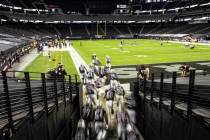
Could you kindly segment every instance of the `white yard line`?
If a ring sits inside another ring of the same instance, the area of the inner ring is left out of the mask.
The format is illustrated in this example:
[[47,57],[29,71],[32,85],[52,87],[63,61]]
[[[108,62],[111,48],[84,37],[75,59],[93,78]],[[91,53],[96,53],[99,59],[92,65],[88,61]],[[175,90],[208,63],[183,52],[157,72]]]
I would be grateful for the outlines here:
[[48,48],[48,51],[56,51],[54,52],[61,51],[68,51],[68,49],[64,47],[60,48]]
[[28,54],[21,58],[20,63],[13,64],[15,65],[13,67],[12,70],[16,71],[14,70],[18,71],[22,71],[31,63],[41,54],[38,54],[36,49],[35,49],[33,50]]
[[[189,42],[177,41],[169,41],[167,42],[174,43],[184,44],[188,44],[199,45],[210,46],[210,44],[202,43],[193,43]],[[168,41],[163,41],[166,42]]]
[[[72,59],[74,64],[77,71],[81,78],[81,76],[79,71],[79,67],[82,63],[86,68],[89,68],[88,64],[87,64],[77,51],[73,48],[74,47],[68,44],[67,47],[67,49]],[[126,92],[127,90],[127,93],[130,93],[130,83],[125,83],[127,84],[122,84],[122,85]],[[106,86],[108,86],[107,84]]]
[[[32,50],[29,54],[27,54],[24,56],[20,58],[20,63],[17,63],[17,62],[13,64],[12,68],[8,70],[11,71],[24,71],[26,67],[36,59],[40,54],[37,53],[37,49]],[[18,76],[19,73],[15,73],[15,76]]]
[[73,47],[72,45],[68,44],[67,47],[67,49],[72,59],[74,64],[77,71],[81,78],[81,75],[79,71],[79,67],[81,64],[85,66],[86,68],[90,67],[88,65],[80,55]]

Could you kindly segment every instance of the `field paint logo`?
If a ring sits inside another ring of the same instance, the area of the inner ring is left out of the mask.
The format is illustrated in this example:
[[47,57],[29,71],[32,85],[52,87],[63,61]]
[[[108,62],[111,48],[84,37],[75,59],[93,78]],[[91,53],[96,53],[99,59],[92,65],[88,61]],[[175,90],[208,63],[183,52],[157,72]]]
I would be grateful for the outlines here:
[[137,77],[137,73],[136,68],[114,68],[114,69],[118,75],[119,78],[122,79],[136,78]]
[[165,69],[166,72],[180,72],[179,67],[180,69],[181,64],[177,64],[173,65],[163,65],[153,66],[153,67]]
[[[129,68],[123,67],[125,68],[114,68],[114,69],[118,75],[120,79],[125,79],[136,78],[137,76],[138,70],[137,72],[136,68],[132,67],[134,68]],[[165,69],[163,70],[170,73],[174,72],[181,73],[181,71],[179,69],[182,64],[175,64],[171,65],[164,65],[150,66],[156,68]],[[196,73],[202,73],[205,71],[201,70],[197,70],[196,68],[192,67],[191,66],[190,70],[195,69],[196,69]],[[202,65],[210,66],[210,62],[208,63],[196,63]]]
[[[179,69],[181,65],[182,64],[176,64],[172,65],[162,65],[154,66],[152,67],[161,68],[163,69],[167,72],[171,72],[169,73],[173,72],[176,72],[181,73],[181,71]],[[190,70],[196,69],[196,73],[201,73],[204,71],[202,70],[197,70],[196,68],[192,67],[190,67]]]
[[120,49],[118,48],[112,48],[110,49],[116,50]]
[[148,56],[146,55],[133,55],[136,57],[142,58],[146,58]]
[[210,67],[210,62],[205,62],[201,63],[196,63],[203,66],[207,66]]

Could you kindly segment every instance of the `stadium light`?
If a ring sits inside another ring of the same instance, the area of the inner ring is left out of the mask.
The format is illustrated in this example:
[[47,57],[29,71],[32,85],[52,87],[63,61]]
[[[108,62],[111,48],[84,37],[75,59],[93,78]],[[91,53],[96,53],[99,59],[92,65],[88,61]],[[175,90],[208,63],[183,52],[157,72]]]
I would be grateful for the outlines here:
[[209,3],[205,3],[200,5],[201,6],[205,6],[210,5],[210,1]]
[[36,21],[33,22],[35,23],[40,23],[44,22],[40,20],[36,20]]
[[19,7],[13,7],[13,9],[17,10],[21,10],[23,8]]
[[193,8],[199,6],[197,4],[195,5],[191,5],[190,8]]
[[72,21],[72,23],[92,23],[92,21]]
[[6,22],[8,20],[4,19],[1,19],[1,22]]

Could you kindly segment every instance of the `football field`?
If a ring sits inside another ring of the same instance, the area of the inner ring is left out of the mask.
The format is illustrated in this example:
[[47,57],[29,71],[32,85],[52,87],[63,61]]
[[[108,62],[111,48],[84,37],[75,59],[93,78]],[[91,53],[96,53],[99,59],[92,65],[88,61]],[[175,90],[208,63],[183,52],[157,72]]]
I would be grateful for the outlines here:
[[[65,69],[66,70],[68,75],[73,74],[77,74],[77,72],[72,60],[68,52],[66,51],[52,51],[51,54],[51,60],[49,60],[48,56],[43,56],[42,53],[29,65],[24,69],[24,71],[33,72],[44,73],[48,72],[48,70],[56,68],[58,63],[62,63],[64,65]],[[31,73],[31,77],[33,78],[34,77],[38,75],[34,73]]]
[[[121,50],[120,45],[121,40],[82,40],[72,41],[72,44],[75,49],[86,62],[87,64],[91,63],[91,57],[94,52],[98,57],[104,66],[106,54],[111,57],[111,62],[113,66],[137,65],[146,64],[172,63],[177,62],[207,61],[210,60],[210,46],[196,45],[194,49],[187,48],[184,44],[167,42],[163,42],[163,44],[161,47],[161,41],[155,40],[133,40],[135,39],[130,40],[126,39],[128,40],[123,40],[124,44]],[[52,51],[51,54],[51,62],[48,57],[41,54],[29,65],[23,71],[36,72],[46,72],[50,69],[55,68],[59,62],[63,64],[68,74],[77,74],[76,68],[68,51]]]
[[[203,61],[210,60],[210,46],[197,45],[196,44],[194,49],[190,49],[186,47],[185,46],[184,44],[167,42],[163,42],[163,44],[161,47],[161,41],[157,40],[146,40],[140,39],[136,40],[134,39],[130,40],[126,39],[128,40],[87,40],[73,41],[73,46],[77,51],[84,59],[87,63],[91,63],[91,56],[94,52],[103,64],[105,63],[105,56],[108,55],[112,58],[111,59],[112,65],[116,66],[121,65],[119,66],[128,65],[150,64],[163,63],[182,62]],[[124,50],[121,50],[120,45],[121,41],[125,42],[122,48]]]

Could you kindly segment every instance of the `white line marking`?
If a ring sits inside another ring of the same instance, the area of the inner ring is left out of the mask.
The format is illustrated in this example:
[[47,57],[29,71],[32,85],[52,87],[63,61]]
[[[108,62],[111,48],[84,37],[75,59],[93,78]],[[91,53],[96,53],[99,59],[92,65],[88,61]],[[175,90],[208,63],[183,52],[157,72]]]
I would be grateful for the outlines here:
[[67,44],[67,49],[74,63],[75,67],[77,71],[81,78],[81,75],[79,71],[79,67],[82,63],[86,68],[90,67],[88,65],[76,50],[68,43]]

